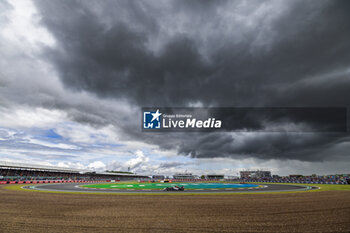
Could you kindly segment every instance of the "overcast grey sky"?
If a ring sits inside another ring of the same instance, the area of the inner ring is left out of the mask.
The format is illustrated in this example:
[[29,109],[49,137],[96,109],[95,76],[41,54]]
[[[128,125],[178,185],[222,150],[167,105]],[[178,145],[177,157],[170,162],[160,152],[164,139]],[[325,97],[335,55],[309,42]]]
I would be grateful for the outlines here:
[[194,1],[73,1],[69,0],[29,1],[0,1],[0,159],[99,169],[125,169],[129,167],[140,173],[172,173],[186,170],[197,174],[213,172],[234,175],[242,168],[267,168],[278,174],[300,173],[307,174],[348,173],[350,165],[350,143],[348,134],[324,133],[256,133],[252,132],[188,133],[142,133],[140,123],[141,106],[184,107],[350,107],[350,2],[345,0],[273,1]]

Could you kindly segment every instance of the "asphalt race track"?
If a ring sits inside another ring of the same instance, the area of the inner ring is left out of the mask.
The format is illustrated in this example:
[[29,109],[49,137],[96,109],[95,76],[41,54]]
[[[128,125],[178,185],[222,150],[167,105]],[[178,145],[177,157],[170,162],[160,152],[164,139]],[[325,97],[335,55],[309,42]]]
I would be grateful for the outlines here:
[[65,183],[63,184],[59,183],[57,184],[44,184],[38,185],[24,186],[23,188],[27,189],[43,191],[73,192],[100,193],[161,193],[186,193],[190,194],[195,193],[213,193],[211,194],[218,193],[246,193],[250,192],[254,193],[265,192],[277,192],[300,191],[304,191],[313,189],[317,189],[317,187],[297,185],[271,184],[258,184],[264,186],[260,188],[228,189],[217,189],[195,190],[189,190],[173,192],[167,192],[160,190],[162,189],[156,190],[137,190],[127,189],[125,190],[121,189],[115,190],[111,189],[95,188],[85,188],[80,186],[85,184],[74,184],[68,183],[70,184]]

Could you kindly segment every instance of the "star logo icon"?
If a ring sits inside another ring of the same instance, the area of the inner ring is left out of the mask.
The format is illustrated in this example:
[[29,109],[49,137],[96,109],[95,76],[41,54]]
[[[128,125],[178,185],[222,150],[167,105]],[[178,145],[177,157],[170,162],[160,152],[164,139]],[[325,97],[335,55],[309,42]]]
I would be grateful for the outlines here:
[[151,123],[152,122],[155,120],[159,121],[159,116],[163,115],[161,114],[163,113],[159,113],[159,109],[156,109],[158,110],[154,113],[151,113],[152,117]]

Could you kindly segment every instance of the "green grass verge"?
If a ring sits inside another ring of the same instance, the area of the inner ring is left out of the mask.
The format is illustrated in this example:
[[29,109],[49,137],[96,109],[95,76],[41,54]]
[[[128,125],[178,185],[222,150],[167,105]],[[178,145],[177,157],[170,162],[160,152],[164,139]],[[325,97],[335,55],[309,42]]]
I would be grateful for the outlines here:
[[[308,186],[312,186],[321,188],[316,191],[350,191],[350,185],[332,184],[311,184],[291,183],[263,183],[255,182],[251,182],[247,184],[278,184],[291,185]],[[118,183],[120,182],[116,183],[112,183],[91,185],[82,185],[82,187],[95,188],[107,188],[112,185],[117,184],[130,185],[137,184],[141,184],[137,182],[126,182]],[[129,187],[125,189],[142,189],[142,188],[133,187]],[[228,183],[238,183],[236,182],[225,182]],[[214,183],[218,183],[220,182],[216,182]],[[147,188],[143,188],[144,189],[146,189]],[[311,190],[314,191],[316,190]]]
[[225,182],[230,184],[235,187],[229,187],[226,185],[220,185],[223,183],[219,182],[211,182],[211,183],[210,187],[207,182],[181,182],[163,183],[159,182],[149,183],[144,183],[130,182],[128,183],[112,183],[94,184],[90,184],[82,185],[82,187],[88,188],[109,189],[113,190],[117,189],[121,189],[126,190],[126,189],[141,190],[160,190],[166,187],[175,186],[184,186],[186,190],[207,189],[223,189],[230,188],[234,189],[241,188],[256,188],[254,187],[250,187],[253,186],[258,186],[255,184],[248,184],[247,183],[248,187],[244,187],[244,185],[238,187],[238,184],[231,182]]
[[[3,186],[2,188],[10,190],[24,191],[31,192],[51,193],[62,194],[97,195],[147,195],[145,196],[154,195],[176,195],[174,196],[183,195],[246,195],[277,194],[281,194],[302,193],[309,192],[332,191],[350,191],[350,185],[342,185],[320,184],[310,184],[288,183],[277,183],[280,184],[292,185],[309,186],[320,187],[320,189],[311,190],[305,191],[295,191],[273,192],[265,192],[251,193],[253,192],[241,193],[110,193],[88,192],[90,193],[84,192],[70,192],[52,191],[48,191],[29,189],[25,189],[21,187],[26,186],[38,186],[34,185],[16,184]],[[127,183],[134,184],[138,182],[129,182]],[[267,184],[278,184],[276,183],[264,183]]]
[[[253,182],[251,183],[258,184],[279,184],[290,185],[311,186],[317,187],[321,188],[317,191],[350,191],[350,185],[332,184],[310,184],[292,183],[263,183]],[[313,189],[312,191],[314,191]]]
[[185,195],[190,196],[207,195],[211,196],[222,195],[252,195],[271,194],[292,193],[302,193],[306,191],[301,191],[279,192],[265,192],[253,193],[249,192],[245,193],[166,193],[168,192],[162,193],[111,193],[89,192],[70,192],[62,191],[64,192],[58,191],[49,191],[30,189],[25,189],[21,187],[26,186],[35,186],[37,185],[33,185],[13,184],[14,185],[9,185],[3,188],[10,190],[22,191],[29,192],[54,193],[52,194],[69,194],[90,195],[138,195],[153,196],[151,195],[166,196],[170,195],[177,196],[181,196]]

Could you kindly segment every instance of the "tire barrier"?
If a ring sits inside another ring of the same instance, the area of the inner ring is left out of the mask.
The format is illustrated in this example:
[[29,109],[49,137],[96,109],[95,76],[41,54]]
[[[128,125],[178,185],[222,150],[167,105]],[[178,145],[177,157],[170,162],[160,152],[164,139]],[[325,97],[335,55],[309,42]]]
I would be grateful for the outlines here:
[[91,180],[26,180],[24,181],[0,181],[0,184],[37,184],[54,183],[94,183],[111,182],[108,180],[97,180],[99,181]]
[[173,182],[213,182],[222,181],[224,180],[216,179],[170,179],[172,183]]
[[270,180],[248,179],[249,180],[244,180],[244,182],[251,182],[268,183],[284,183],[301,184],[333,184],[346,185],[350,184],[346,181],[332,181],[334,182],[328,181],[308,181],[288,180]]

